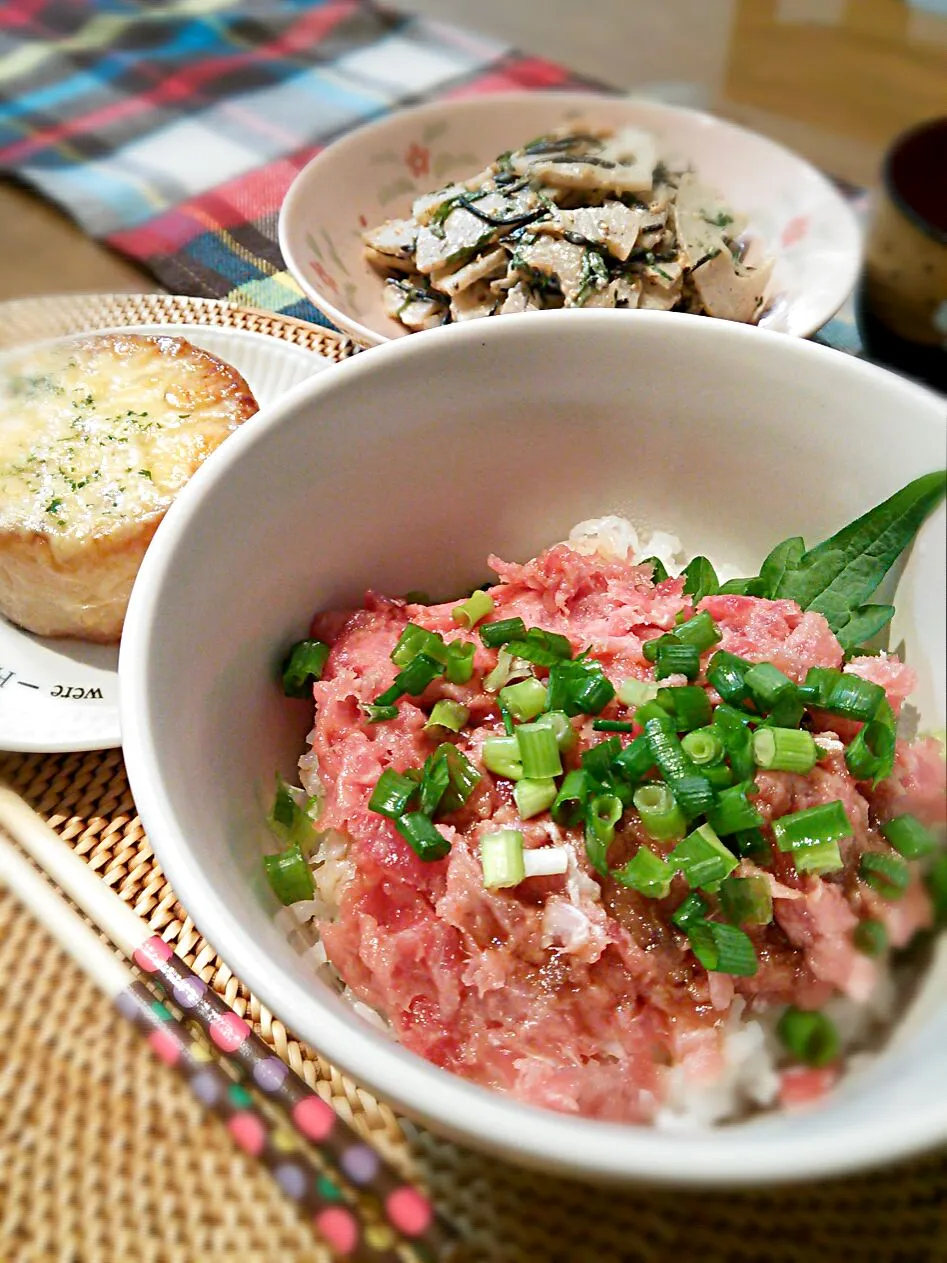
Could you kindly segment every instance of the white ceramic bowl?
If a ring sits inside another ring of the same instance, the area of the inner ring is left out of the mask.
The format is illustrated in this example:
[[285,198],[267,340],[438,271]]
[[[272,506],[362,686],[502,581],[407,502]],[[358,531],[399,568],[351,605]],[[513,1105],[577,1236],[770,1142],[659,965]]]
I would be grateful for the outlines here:
[[382,278],[363,260],[361,232],[391,217],[407,215],[416,196],[479,172],[500,153],[566,122],[608,127],[639,126],[656,135],[663,158],[692,162],[700,176],[720,191],[736,211],[749,217],[749,228],[777,260],[767,294],[773,308],[761,324],[801,338],[810,335],[838,310],[854,286],[861,260],[861,233],[852,211],[829,181],[800,157],[768,139],[704,113],[643,100],[589,94],[542,92],[496,95],[439,102],[393,114],[354,131],[319,154],[297,175],[282,204],[278,238],[286,265],[309,298],[336,325],[367,346],[408,333],[382,310]]
[[[238,976],[300,1036],[395,1106],[442,1132],[519,1160],[600,1178],[702,1182],[782,1179],[852,1168],[947,1138],[947,1006],[928,1005],[895,1050],[849,1081],[816,1113],[765,1118],[693,1137],[581,1120],[527,1107],[428,1065],[368,1025],[310,973],[278,930],[259,858],[272,844],[264,824],[276,767],[292,777],[311,715],[307,703],[287,702],[274,682],[274,667],[317,609],[359,604],[365,589],[452,591],[482,580],[487,552],[523,560],[587,517],[615,512],[679,534],[689,552],[706,551],[751,572],[776,540],[801,531],[814,542],[944,459],[945,417],[939,398],[878,368],[809,343],[700,317],[606,312],[553,312],[468,324],[389,344],[303,384],[227,442],[202,468],[170,511],[147,554],[131,601],[120,658],[121,720],[133,793],[162,866],[196,922]],[[944,510],[920,536],[900,583],[894,643],[902,639],[921,678],[919,701],[926,723],[944,724]]]

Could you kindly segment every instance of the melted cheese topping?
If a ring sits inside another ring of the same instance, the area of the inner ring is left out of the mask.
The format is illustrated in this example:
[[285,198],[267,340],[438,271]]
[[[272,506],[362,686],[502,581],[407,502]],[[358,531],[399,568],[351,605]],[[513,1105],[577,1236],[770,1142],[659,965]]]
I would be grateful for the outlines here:
[[121,334],[59,343],[7,358],[0,366],[0,533],[44,534],[59,557],[88,541],[162,514],[202,461],[243,420],[257,409],[244,380],[231,367],[180,339]]

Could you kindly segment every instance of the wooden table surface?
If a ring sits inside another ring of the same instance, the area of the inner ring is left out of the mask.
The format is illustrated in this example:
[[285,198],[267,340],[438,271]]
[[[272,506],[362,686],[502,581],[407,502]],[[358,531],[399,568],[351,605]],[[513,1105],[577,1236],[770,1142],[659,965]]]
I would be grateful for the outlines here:
[[[900,131],[926,117],[947,113],[947,0],[925,0],[925,9],[901,0],[583,0],[477,0],[395,0],[402,9],[459,23],[567,65],[572,69],[625,90],[656,94],[664,99],[711,110],[788,144],[830,173],[870,186],[887,143]],[[63,215],[20,186],[0,177],[0,299],[55,292],[156,290],[158,286],[143,270],[90,240]]]

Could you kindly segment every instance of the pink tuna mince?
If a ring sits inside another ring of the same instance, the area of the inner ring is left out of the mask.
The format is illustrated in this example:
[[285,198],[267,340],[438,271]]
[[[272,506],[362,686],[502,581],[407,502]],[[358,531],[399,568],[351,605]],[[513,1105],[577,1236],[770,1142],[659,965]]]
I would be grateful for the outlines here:
[[[319,926],[329,959],[353,992],[384,1015],[404,1046],[444,1068],[537,1105],[604,1119],[642,1121],[652,1118],[662,1099],[665,1067],[678,1062],[695,1081],[711,1081],[721,1068],[723,1027],[736,996],[750,1002],[818,1007],[837,992],[862,1002],[872,990],[879,966],[852,946],[852,929],[863,916],[883,919],[894,944],[903,944],[932,919],[928,896],[916,876],[902,901],[888,904],[856,876],[861,852],[891,850],[873,826],[873,808],[943,815],[944,763],[928,745],[901,746],[893,779],[874,792],[847,772],[840,745],[831,741],[811,776],[759,772],[757,805],[767,819],[839,798],[855,831],[842,845],[845,870],[823,877],[799,876],[790,857],[773,849],[772,868],[762,869],[743,859],[736,875],[765,874],[774,896],[774,923],[748,929],[760,963],[755,977],[707,974],[669,918],[688,891],[679,874],[665,900],[652,900],[592,871],[579,831],[556,828],[547,813],[520,823],[508,781],[490,775],[479,758],[484,738],[503,732],[494,696],[483,691],[482,678],[498,659],[474,634],[459,632],[450,615],[454,603],[428,607],[368,594],[363,610],[317,616],[312,633],[333,644],[323,680],[315,685],[316,719],[310,741],[325,795],[319,825],[349,837],[354,874],[340,889],[337,917]],[[694,613],[679,578],[652,585],[649,568],[584,556],[560,544],[523,566],[490,559],[501,582],[491,589],[495,620],[520,615],[525,624],[564,634],[576,653],[590,648],[616,686],[630,676],[653,679],[641,645],[673,627],[678,613]],[[438,825],[452,849],[441,861],[422,863],[388,819],[368,810],[370,793],[383,770],[419,767],[439,742],[422,728],[435,699],[449,696],[470,708],[470,722],[454,740],[483,775],[467,806]],[[720,647],[755,661],[770,661],[798,682],[811,666],[840,667],[843,652],[823,617],[787,601],[715,595],[702,602],[723,632]],[[477,646],[474,676],[467,686],[435,681],[421,697],[401,699],[396,720],[369,725],[360,709],[390,685],[396,670],[388,655],[408,621]],[[478,840],[504,824],[521,829],[527,848],[565,842],[574,856],[564,876],[529,878],[516,888],[490,892],[483,887]],[[888,656],[850,667],[888,689],[897,710],[912,685],[910,669]],[[633,810],[628,811],[608,857],[611,867],[622,864],[644,840],[665,853],[674,845],[649,842]],[[581,750],[602,739],[586,718],[576,718]],[[608,719],[627,717],[617,699],[603,713]]]

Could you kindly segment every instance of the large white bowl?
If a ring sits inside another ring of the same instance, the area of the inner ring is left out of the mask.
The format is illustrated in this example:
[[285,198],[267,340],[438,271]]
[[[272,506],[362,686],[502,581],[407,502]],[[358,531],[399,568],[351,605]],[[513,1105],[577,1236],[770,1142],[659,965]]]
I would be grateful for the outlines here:
[[[309,972],[272,922],[275,906],[259,858],[273,844],[263,824],[277,767],[291,776],[311,717],[307,703],[286,701],[274,680],[275,665],[317,609],[359,603],[365,590],[449,592],[483,580],[487,552],[524,560],[586,517],[615,512],[680,535],[687,549],[727,559],[750,574],[775,540],[801,532],[814,542],[945,458],[945,408],[936,396],[877,368],[815,345],[721,322],[663,313],[557,312],[463,325],[390,344],[303,384],[230,439],[195,476],[155,536],[132,596],[120,658],[121,718],[132,788],[158,858],[196,923],[231,967],[290,1028],[382,1097],[440,1131],[522,1161],[603,1178],[702,1182],[775,1180],[853,1168],[947,1138],[947,1007],[931,1005],[897,1046],[811,1114],[775,1116],[691,1137],[581,1120],[523,1106],[429,1065],[370,1027]],[[920,703],[926,723],[944,724],[944,514],[925,527],[901,579],[895,643],[902,639],[921,678]]]
[[361,231],[392,217],[406,216],[416,196],[477,173],[500,154],[564,123],[613,128],[636,125],[656,135],[661,157],[691,163],[701,177],[720,191],[736,211],[749,217],[749,227],[777,262],[766,294],[772,308],[760,322],[763,326],[799,337],[808,336],[834,315],[853,288],[861,261],[861,233],[852,211],[832,184],[801,157],[764,137],[704,113],[644,100],[582,93],[526,92],[443,101],[397,112],[352,132],[313,158],[295,178],[280,209],[279,242],[286,265],[309,298],[336,325],[367,346],[405,335],[407,330],[382,310],[382,278],[364,261]]

